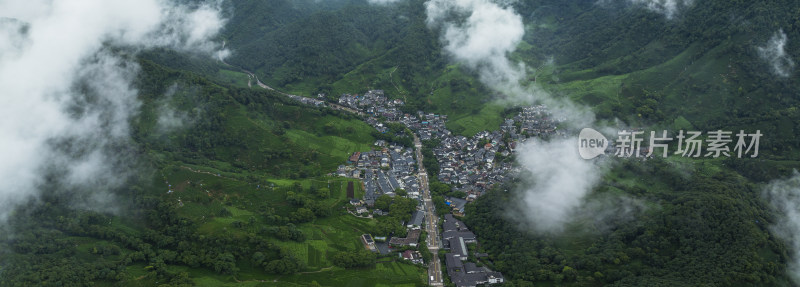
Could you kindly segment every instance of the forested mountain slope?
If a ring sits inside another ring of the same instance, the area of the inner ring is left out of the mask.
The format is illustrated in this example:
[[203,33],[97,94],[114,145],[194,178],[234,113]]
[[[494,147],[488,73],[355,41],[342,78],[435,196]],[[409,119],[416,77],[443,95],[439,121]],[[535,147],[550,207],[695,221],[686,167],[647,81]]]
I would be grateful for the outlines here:
[[[632,127],[647,130],[759,130],[765,134],[758,159],[686,160],[674,158],[624,162],[613,167],[589,198],[635,198],[641,210],[616,218],[610,223],[588,219],[575,222],[561,235],[545,235],[523,229],[513,215],[519,191],[525,189],[525,178],[502,187],[468,207],[466,223],[477,231],[483,249],[491,254],[495,269],[510,273],[513,286],[549,285],[582,286],[612,285],[617,286],[790,286],[792,243],[777,237],[777,224],[783,218],[764,198],[766,182],[791,176],[800,165],[796,157],[800,144],[795,134],[800,122],[798,112],[800,84],[792,59],[799,58],[798,4],[791,1],[774,2],[734,1],[693,1],[670,16],[624,1],[526,1],[513,4],[526,20],[525,44],[516,51],[514,57],[534,66],[551,61],[535,75],[536,81],[554,93],[594,107],[599,118],[619,119]],[[765,52],[781,41],[786,54],[780,58],[765,56]]]
[[[774,36],[786,35],[785,51],[790,59],[797,59],[800,42],[796,4],[791,1],[764,2],[758,1],[710,1],[697,1],[687,6],[678,5],[679,9],[671,18],[649,10],[643,5],[632,5],[624,1],[582,1],[576,2],[548,1],[525,1],[516,4],[520,14],[526,16],[527,31],[525,40],[530,48],[517,50],[521,59],[535,63],[552,56],[556,66],[550,77],[543,77],[545,85],[552,85],[566,95],[595,106],[599,116],[646,124],[674,125],[707,130],[726,128],[733,130],[758,128],[770,135],[765,142],[784,156],[795,155],[799,143],[793,135],[800,122],[796,111],[799,82],[796,73],[782,75],[774,71],[773,63],[763,58],[760,50],[766,48]],[[793,64],[777,63],[790,71]]]
[[[86,286],[100,284],[132,286],[184,286],[232,284],[271,277],[274,286],[306,286],[317,281],[347,284],[356,278],[365,284],[384,284],[391,282],[413,285],[420,281],[422,271],[417,267],[389,262],[379,264],[383,269],[370,268],[345,270],[332,264],[338,254],[351,254],[373,265],[375,254],[361,251],[360,235],[382,227],[369,220],[355,218],[340,208],[349,201],[346,188],[356,180],[327,176],[353,152],[369,150],[375,140],[368,125],[350,114],[306,106],[275,92],[217,84],[190,71],[172,69],[146,59],[139,59],[140,73],[136,82],[142,104],[140,114],[133,119],[132,138],[135,144],[136,173],[130,176],[119,175],[124,184],[118,189],[94,191],[114,200],[103,207],[73,208],[84,194],[74,190],[47,193],[17,210],[12,221],[2,227],[0,246],[0,286]],[[292,275],[302,271],[316,273],[310,276]],[[354,185],[358,197],[362,193],[360,185]]]

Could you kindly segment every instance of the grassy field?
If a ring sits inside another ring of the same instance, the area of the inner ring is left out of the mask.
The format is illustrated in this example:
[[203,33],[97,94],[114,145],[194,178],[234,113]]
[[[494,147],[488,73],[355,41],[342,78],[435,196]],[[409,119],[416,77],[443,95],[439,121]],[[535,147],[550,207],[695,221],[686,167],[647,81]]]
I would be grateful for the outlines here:
[[[236,102],[226,99],[226,103],[219,116],[218,131],[214,134],[204,135],[204,137],[235,139],[235,142],[217,142],[205,148],[207,152],[188,156],[172,154],[174,160],[214,169],[215,174],[227,173],[227,177],[235,177],[244,173],[257,173],[268,174],[274,177],[315,177],[334,171],[338,165],[343,164],[353,151],[367,151],[375,140],[371,134],[372,128],[358,118],[346,116],[340,117],[328,111],[295,104],[294,102],[261,103],[256,106],[250,99],[241,99]],[[271,95],[280,98],[275,100],[286,100],[283,96]],[[222,98],[226,95],[214,95]],[[160,155],[166,159],[170,156]]]
[[[231,85],[236,87],[247,88],[248,86],[249,76],[242,72],[235,71],[223,69],[220,69],[215,76],[216,79],[226,84]],[[255,82],[252,83],[255,84]]]
[[287,241],[279,242],[278,245],[290,251],[305,262],[307,266],[307,271],[317,271],[324,268],[332,267],[332,263],[328,259],[328,253],[334,251],[354,251],[364,247],[359,238],[362,234],[368,233],[367,228],[375,224],[372,219],[363,219],[347,214],[323,219],[319,219],[313,222],[299,225],[299,227],[308,238],[305,242],[300,243],[291,241]]
[[[253,211],[265,205],[275,209],[276,214],[286,215],[295,209],[285,202],[286,192],[291,191],[302,193],[310,189],[312,185],[316,188],[330,188],[330,196],[322,201],[327,205],[333,208],[338,205],[347,202],[346,191],[347,182],[354,182],[355,196],[359,197],[363,195],[359,182],[353,179],[333,177],[325,177],[294,180],[288,179],[275,179],[263,176],[253,175],[243,176],[239,178],[229,177],[224,174],[217,175],[213,170],[204,169],[201,167],[173,166],[162,170],[165,185],[170,184],[163,189],[165,200],[181,201],[184,205],[179,209],[181,214],[200,221],[210,220],[209,211],[212,215],[224,207],[230,211],[234,219],[244,221],[255,215]],[[246,181],[248,177],[266,183],[250,182]],[[294,190],[295,183],[300,183],[302,190]],[[222,221],[228,224],[232,219],[226,218]],[[214,225],[217,219],[208,223]],[[172,193],[166,194],[171,189]]]
[[476,115],[466,115],[453,119],[448,119],[447,126],[450,130],[462,135],[469,136],[473,135],[481,131],[487,130],[490,131],[497,130],[504,120],[502,116],[504,107],[498,104],[488,104],[482,107]]
[[180,269],[200,276],[192,278],[198,286],[313,286],[314,282],[322,286],[347,286],[360,287],[389,286],[424,286],[425,271],[422,267],[396,262],[387,262],[385,263],[377,263],[374,267],[359,269],[346,269],[335,267],[315,272],[307,272],[291,275],[276,276],[272,275],[254,275],[248,278],[244,276],[223,276],[210,273],[205,273],[201,270],[192,270],[188,268],[180,267]]
[[[352,179],[333,177],[323,177],[293,180],[257,177],[268,183],[263,185],[248,181],[246,177],[223,173],[217,174],[216,170],[199,166],[174,165],[160,170],[162,197],[168,201],[180,202],[179,213],[194,220],[199,224],[198,231],[209,234],[224,232],[243,237],[248,232],[256,232],[255,228],[267,224],[258,211],[262,206],[269,206],[277,214],[286,215],[295,209],[284,200],[286,192],[291,191],[304,194],[313,189],[328,188],[331,194],[321,202],[333,209],[334,215],[297,225],[307,239],[302,242],[274,240],[275,244],[299,258],[307,266],[301,274],[281,276],[265,274],[261,268],[242,261],[236,262],[241,271],[234,275],[219,275],[210,270],[170,264],[169,269],[175,272],[187,272],[192,280],[199,286],[309,286],[315,281],[325,286],[416,286],[422,284],[425,274],[424,268],[395,262],[378,263],[372,268],[347,270],[333,266],[329,258],[330,254],[339,251],[353,251],[364,247],[359,239],[360,235],[369,232],[376,223],[373,219],[358,218],[342,212],[339,207],[347,202],[346,187]],[[136,264],[127,268],[132,285],[144,286],[155,283],[146,265]],[[252,218],[256,225],[233,228],[233,221],[248,222]],[[94,241],[82,243],[80,249],[87,251],[100,241]],[[356,181],[355,197],[364,196],[360,184]],[[224,208],[229,212],[230,216],[217,216],[218,212]]]

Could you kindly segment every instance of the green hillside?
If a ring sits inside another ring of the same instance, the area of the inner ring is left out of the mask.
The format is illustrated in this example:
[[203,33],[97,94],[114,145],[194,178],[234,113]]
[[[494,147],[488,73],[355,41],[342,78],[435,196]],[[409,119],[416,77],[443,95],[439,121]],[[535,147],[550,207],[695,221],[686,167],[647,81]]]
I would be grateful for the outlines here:
[[[553,93],[592,106],[600,119],[619,119],[632,126],[653,130],[761,130],[765,135],[758,160],[689,160],[678,158],[641,162],[626,161],[614,168],[593,191],[592,198],[622,196],[643,201],[648,207],[632,221],[622,223],[611,231],[599,232],[603,224],[587,219],[576,223],[559,237],[523,232],[506,215],[514,208],[515,192],[522,183],[511,183],[468,206],[466,223],[481,237],[482,249],[491,254],[495,269],[511,275],[512,286],[720,286],[793,286],[785,270],[789,257],[787,243],[775,237],[770,228],[778,219],[762,198],[763,183],[788,176],[800,166],[797,156],[800,145],[794,131],[800,123],[797,112],[800,83],[796,75],[786,78],[773,75],[770,66],[759,57],[758,50],[780,29],[788,35],[787,47],[798,47],[800,32],[796,27],[796,4],[789,1],[778,3],[730,1],[696,1],[694,5],[671,20],[640,7],[617,2],[603,5],[592,2],[534,1],[514,5],[526,19],[527,31],[524,47],[513,56],[535,67],[551,58],[556,62],[537,73],[537,82]],[[795,60],[799,55],[797,49],[789,48],[786,52]]]
[[[374,140],[366,123],[350,115],[326,109],[318,109],[307,107],[280,94],[260,89],[222,86],[191,73],[164,68],[153,62],[145,61],[141,63],[145,72],[140,80],[147,89],[142,89],[142,99],[146,103],[135,130],[136,139],[149,148],[156,158],[161,158],[214,168],[216,172],[241,173],[253,173],[261,176],[284,177],[300,177],[319,176],[332,171],[354,152],[368,150]],[[158,117],[164,106],[186,116],[187,128],[166,133],[159,130]],[[165,96],[171,88],[181,91],[171,96]],[[326,129],[326,125],[336,127]]]
[[[386,90],[389,95],[406,101],[408,111],[421,110],[446,114],[452,119],[452,130],[470,135],[482,130],[499,128],[501,116],[481,107],[490,100],[491,92],[473,78],[472,72],[448,64],[448,60],[442,53],[437,33],[428,28],[425,22],[424,0],[401,1],[389,7],[378,5],[369,6],[361,1],[329,1],[343,5],[335,7],[306,9],[304,5],[315,6],[309,1],[281,1],[275,5],[257,5],[250,1],[238,1],[233,4],[236,8],[263,11],[260,18],[234,16],[231,23],[242,23],[229,25],[225,36],[233,53],[228,61],[256,73],[266,84],[291,93],[308,96],[323,93],[336,98],[343,93],[362,93],[370,89],[380,88]],[[257,29],[262,29],[264,33],[253,33]],[[272,20],[279,16],[283,21]]]
[[[125,210],[123,216],[70,209],[62,194],[51,194],[40,199],[45,205],[32,205],[18,215],[13,223],[5,227],[14,238],[3,237],[2,286],[22,286],[34,282],[46,285],[152,286],[162,284],[174,286],[226,286],[230,285],[307,286],[321,282],[325,285],[374,286],[378,284],[415,286],[422,282],[424,270],[417,266],[388,260],[355,269],[336,267],[330,258],[338,252],[355,252],[363,249],[359,235],[376,231],[377,220],[354,218],[341,208],[349,201],[345,190],[349,182],[356,182],[355,197],[364,195],[356,180],[328,176],[354,152],[369,150],[375,140],[368,125],[359,119],[329,109],[307,107],[274,92],[216,83],[189,71],[172,69],[148,60],[141,60],[140,87],[141,113],[134,121],[133,138],[140,147],[141,171],[121,189],[112,192]],[[170,123],[164,123],[164,114],[172,115]]]
[[[640,7],[613,2],[597,5],[588,1],[580,3],[562,3],[557,0],[517,3],[519,13],[527,17],[526,49],[519,49],[517,57],[535,66],[549,57],[554,57],[555,66],[544,70],[538,81],[553,91],[592,106],[601,118],[618,118],[629,123],[670,127],[676,121],[686,121],[698,130],[730,129],[761,130],[769,135],[767,150],[776,149],[775,157],[788,158],[795,156],[800,143],[792,134],[800,122],[795,111],[799,99],[790,95],[798,94],[798,77],[781,78],[772,74],[769,65],[759,57],[757,48],[767,43],[776,31],[783,30],[789,37],[788,47],[799,46],[795,10],[785,8],[797,6],[791,1],[774,2],[702,1],[671,19]],[[800,56],[797,49],[786,49],[792,58]]]

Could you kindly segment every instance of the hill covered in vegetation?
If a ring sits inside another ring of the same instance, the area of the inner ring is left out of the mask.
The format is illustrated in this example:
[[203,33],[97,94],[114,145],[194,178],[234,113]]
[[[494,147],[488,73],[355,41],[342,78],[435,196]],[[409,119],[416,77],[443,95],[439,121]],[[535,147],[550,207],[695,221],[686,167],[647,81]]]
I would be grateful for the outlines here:
[[[347,188],[354,180],[328,176],[355,151],[369,150],[375,140],[368,125],[350,114],[323,108],[309,107],[275,92],[216,83],[187,70],[175,70],[143,58],[139,62],[141,72],[136,84],[140,87],[141,113],[134,121],[132,133],[140,168],[121,188],[105,191],[116,200],[112,212],[70,208],[74,196],[67,193],[50,193],[15,212],[14,221],[3,227],[2,286],[120,284],[128,286],[184,286],[199,285],[218,286],[240,282],[252,282],[268,273],[275,286],[308,286],[319,282],[349,284],[356,278],[365,285],[382,284],[406,284],[413,286],[422,280],[423,272],[418,267],[389,261],[374,265],[375,254],[356,253],[363,248],[358,238],[380,227],[370,220],[361,220],[346,213],[341,207],[348,202]],[[366,258],[369,268],[349,270],[334,266],[335,254],[354,254]],[[355,184],[354,197],[363,194],[360,184]]]

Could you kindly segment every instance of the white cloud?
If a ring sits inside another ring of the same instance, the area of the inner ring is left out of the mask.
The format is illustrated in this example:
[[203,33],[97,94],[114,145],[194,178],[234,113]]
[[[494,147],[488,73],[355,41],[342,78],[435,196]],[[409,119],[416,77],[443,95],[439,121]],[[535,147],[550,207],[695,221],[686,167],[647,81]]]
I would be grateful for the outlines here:
[[786,242],[790,250],[790,261],[787,267],[790,277],[796,284],[800,284],[800,180],[800,174],[796,170],[791,178],[773,181],[764,189],[764,195],[769,202],[775,207],[778,212],[778,222],[773,226],[771,231]]
[[[595,119],[594,113],[587,107],[573,103],[567,98],[555,97],[527,80],[527,67],[522,63],[513,61],[509,57],[522,41],[525,32],[523,20],[510,5],[514,1],[466,0],[431,0],[426,2],[427,22],[430,27],[441,30],[441,37],[445,51],[453,60],[478,73],[480,81],[508,98],[497,101],[506,104],[529,104],[537,102],[546,104],[554,116],[562,120],[567,128],[592,127]],[[602,205],[600,201],[588,202],[587,197],[606,172],[606,168],[597,166],[594,162],[581,159],[577,153],[577,140],[558,138],[548,141],[534,139],[519,147],[517,160],[531,178],[520,190],[516,208],[512,212],[511,218],[522,219],[521,225],[539,232],[554,233],[562,231],[566,223],[571,222],[578,216],[591,211]],[[597,213],[596,220],[599,224],[607,219],[606,213]],[[630,201],[621,201],[626,208]]]
[[628,0],[631,2],[638,5],[642,5],[648,9],[655,12],[659,13],[670,19],[677,15],[680,11],[680,10],[693,5],[694,0]]
[[[694,4],[694,0],[625,0],[630,4],[647,9],[653,12],[661,14],[668,19],[672,19],[676,16],[683,10],[689,8]],[[598,0],[597,4],[607,4],[613,1],[619,1],[617,0]]]
[[[504,99],[497,101],[506,104],[528,104],[539,102],[548,105],[555,116],[566,120],[573,126],[585,126],[594,122],[594,115],[590,109],[574,103],[568,99],[555,97],[528,80],[527,69],[524,63],[513,61],[509,57],[522,41],[525,31],[523,20],[510,5],[513,1],[467,0],[431,0],[426,2],[427,22],[429,26],[441,30],[441,39],[444,45],[444,52],[457,62],[478,73],[480,80],[490,88],[505,95]],[[551,58],[548,63],[552,64]]]
[[226,19],[222,18],[219,13],[220,8],[218,2],[215,5],[205,4],[195,8],[191,8],[184,6],[169,6],[161,11],[164,18],[159,28],[150,35],[149,40],[143,43],[148,46],[167,46],[182,51],[193,52],[212,53],[219,52],[226,55],[230,52],[221,48],[219,44],[208,40],[216,36],[219,31],[226,23]]
[[520,83],[525,77],[525,66],[521,63],[514,63],[506,57],[516,49],[517,45],[521,42],[525,31],[521,16],[516,13],[511,7],[505,7],[488,0],[431,0],[425,3],[427,14],[428,26],[442,28],[442,39],[445,51],[458,62],[464,64],[469,68],[479,72],[480,80],[492,88],[527,101],[531,100],[529,93],[525,93],[521,90]]
[[770,65],[772,69],[772,73],[777,76],[785,78],[790,76],[794,68],[795,64],[790,55],[786,54],[786,46],[788,39],[786,34],[785,34],[782,29],[775,33],[765,45],[757,48],[760,57]]
[[[133,166],[133,157],[124,152],[130,144],[128,120],[138,111],[137,90],[130,84],[140,69],[130,58],[111,51],[110,47],[129,47],[134,51],[158,46],[209,54],[218,51],[218,45],[209,41],[218,33],[225,21],[211,4],[189,7],[162,0],[111,1],[103,0],[55,1],[42,0],[19,1],[0,0],[0,97],[3,103],[0,107],[0,195],[0,221],[5,220],[13,206],[47,191],[40,189],[57,183],[63,189],[100,190],[117,186]],[[85,194],[86,200],[108,199],[107,194]],[[88,202],[77,203],[89,206]]]
[[531,228],[538,232],[553,233],[561,232],[566,224],[574,220],[578,214],[584,212],[586,197],[599,182],[606,167],[599,165],[594,161],[583,160],[577,153],[577,138],[559,138],[548,141],[544,141],[536,139],[529,140],[521,147],[523,151],[518,154],[518,162],[529,174],[528,182],[520,196],[521,205],[518,210],[527,220],[526,228]]
[[156,131],[159,133],[170,133],[184,128],[192,124],[194,120],[188,113],[177,110],[172,107],[171,103],[178,92],[190,93],[197,92],[193,89],[188,89],[185,91],[181,91],[181,88],[176,84],[174,84],[168,88],[162,100],[158,101],[158,108],[156,111],[158,118],[156,124]]

